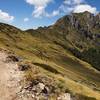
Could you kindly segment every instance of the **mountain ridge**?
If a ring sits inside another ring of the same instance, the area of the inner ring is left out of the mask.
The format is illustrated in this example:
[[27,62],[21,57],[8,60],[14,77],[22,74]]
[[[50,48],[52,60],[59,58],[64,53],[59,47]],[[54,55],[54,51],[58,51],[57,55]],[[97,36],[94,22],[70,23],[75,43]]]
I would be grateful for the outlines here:
[[[95,16],[92,14],[88,12],[83,12],[85,13],[76,13],[69,15],[67,15],[61,18],[53,25],[49,27],[41,28],[37,29],[36,31],[31,29],[31,30],[27,30],[26,32],[28,32],[32,34],[32,30],[33,31],[33,33],[35,32],[39,34],[43,33],[44,36],[50,40],[49,36],[46,35],[51,35],[55,37],[57,41],[56,43],[61,44],[59,45],[63,45],[63,47],[67,48],[66,45],[68,41],[69,43],[69,45],[75,48],[72,48],[68,47],[69,50],[70,48],[74,55],[78,57],[81,56],[81,55],[82,50],[84,52],[88,51],[89,48],[92,53],[92,47],[93,49],[93,50],[97,49],[99,49],[95,51],[100,52],[100,17],[97,16],[100,16],[100,14],[95,15]],[[58,43],[58,41],[56,37],[58,36],[58,38],[63,38],[63,41],[65,41],[65,43]],[[90,61],[88,60],[85,61],[87,61],[93,65],[94,66],[96,65],[92,63],[94,59]],[[99,60],[98,62],[95,62],[99,64],[97,65],[100,65],[99,62],[100,62]],[[100,67],[95,67],[99,70]],[[71,49],[75,49],[77,51],[73,52],[75,51]],[[97,55],[99,54],[100,56],[99,52]],[[85,59],[86,59],[86,57],[84,58]],[[54,41],[53,39],[52,41]],[[83,58],[83,54],[82,56]],[[98,59],[100,59],[99,57]]]

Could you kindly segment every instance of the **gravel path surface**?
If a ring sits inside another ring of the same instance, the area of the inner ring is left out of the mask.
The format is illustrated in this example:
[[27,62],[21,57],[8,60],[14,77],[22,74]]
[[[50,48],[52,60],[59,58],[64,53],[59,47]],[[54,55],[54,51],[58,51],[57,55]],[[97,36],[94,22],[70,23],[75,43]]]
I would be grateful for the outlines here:
[[16,100],[17,96],[17,94],[20,90],[21,88],[19,83],[22,78],[22,76],[19,70],[18,71],[18,67],[16,63],[15,62],[11,62],[7,63],[5,62],[8,55],[5,53],[1,51],[0,52],[0,100]]

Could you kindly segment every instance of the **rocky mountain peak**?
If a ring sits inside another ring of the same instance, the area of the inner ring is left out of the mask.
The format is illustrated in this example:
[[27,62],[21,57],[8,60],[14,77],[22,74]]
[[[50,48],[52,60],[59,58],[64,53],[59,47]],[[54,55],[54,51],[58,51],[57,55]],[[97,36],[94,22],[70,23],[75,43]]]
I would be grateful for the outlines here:
[[96,16],[96,19],[100,21],[100,14],[99,12]]
[[[82,22],[82,21],[89,22],[94,20],[94,15],[89,12],[85,11],[87,12],[81,13],[73,13],[69,15],[67,15],[63,17],[56,22],[56,24],[62,23],[61,21],[63,21],[63,23],[66,23],[68,24],[69,23],[73,24],[72,25],[76,23],[77,22]],[[85,22],[83,22],[83,23],[84,23]]]

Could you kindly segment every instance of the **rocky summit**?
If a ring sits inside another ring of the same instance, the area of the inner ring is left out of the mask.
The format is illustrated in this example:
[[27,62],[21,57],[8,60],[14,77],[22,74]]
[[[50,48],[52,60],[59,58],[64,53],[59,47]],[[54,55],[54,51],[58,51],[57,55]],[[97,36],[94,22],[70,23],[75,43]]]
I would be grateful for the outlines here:
[[[81,13],[72,13],[61,18],[54,24],[50,26],[46,27],[40,27],[36,30],[30,29],[24,31],[13,26],[4,23],[0,23],[0,85],[4,91],[0,91],[0,100],[100,100],[100,12],[96,15],[94,15],[86,11],[87,12]],[[14,91],[14,93],[10,93],[10,91]],[[5,92],[8,95],[4,96]],[[7,86],[7,90],[6,92],[6,88]],[[4,78],[2,76],[3,74]]]

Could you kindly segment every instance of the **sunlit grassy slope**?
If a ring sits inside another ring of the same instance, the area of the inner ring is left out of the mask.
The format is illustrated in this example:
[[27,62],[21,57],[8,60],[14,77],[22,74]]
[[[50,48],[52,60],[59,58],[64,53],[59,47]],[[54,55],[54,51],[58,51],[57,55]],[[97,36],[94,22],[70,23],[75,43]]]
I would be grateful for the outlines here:
[[[11,26],[4,24],[1,23],[0,26],[0,48],[12,51],[13,52],[17,55],[21,57],[26,61],[28,61],[35,65],[39,67],[41,71],[42,72],[46,75],[53,77],[58,80],[63,80],[64,82],[65,87],[66,87],[70,90],[76,93],[81,93],[79,94],[85,95],[90,97],[94,97],[100,100],[100,77],[100,73],[89,64],[88,63],[81,60],[76,57],[66,48],[67,47],[73,47],[71,43],[67,42],[66,45],[66,47],[64,45],[62,45],[58,44],[61,43],[63,44],[65,41],[62,36],[51,33],[50,35],[46,36],[46,33],[42,34],[40,34],[36,31],[34,31],[34,34],[31,34],[20,30],[12,26]],[[31,74],[32,76],[32,73]]]

